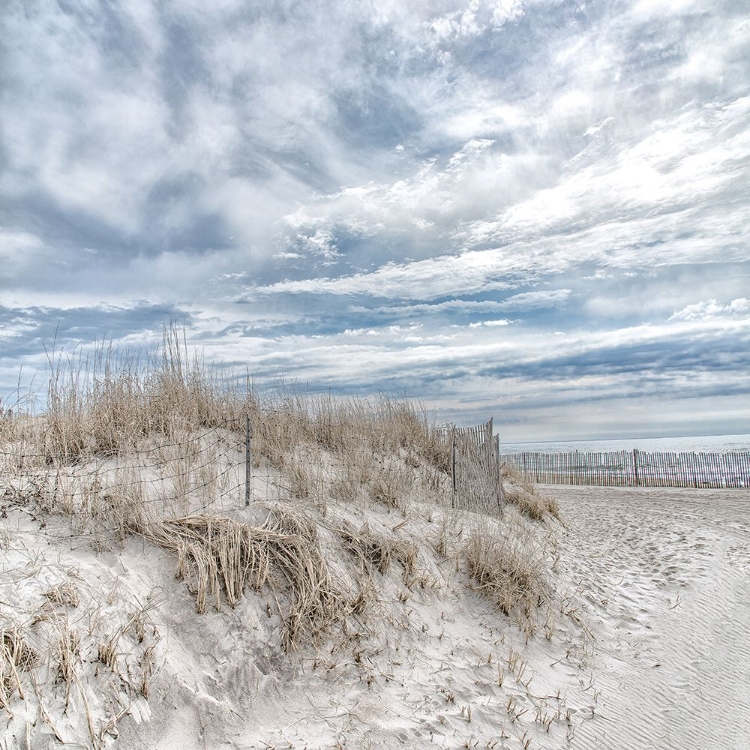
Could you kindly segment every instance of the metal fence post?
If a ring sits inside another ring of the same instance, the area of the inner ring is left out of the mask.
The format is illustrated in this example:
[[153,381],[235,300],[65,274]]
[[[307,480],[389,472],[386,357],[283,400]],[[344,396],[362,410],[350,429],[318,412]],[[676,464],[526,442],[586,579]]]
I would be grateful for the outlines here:
[[245,507],[249,506],[250,502],[252,473],[252,442],[251,423],[250,416],[246,415],[246,434],[245,457]]

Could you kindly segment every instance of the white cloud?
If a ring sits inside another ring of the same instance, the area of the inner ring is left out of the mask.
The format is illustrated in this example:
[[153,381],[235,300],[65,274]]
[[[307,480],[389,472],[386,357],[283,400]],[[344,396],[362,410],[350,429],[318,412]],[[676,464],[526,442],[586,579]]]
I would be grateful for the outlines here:
[[682,321],[697,321],[726,316],[750,317],[750,301],[746,298],[737,298],[728,303],[724,304],[718,302],[714,299],[703,301],[686,306],[669,317],[669,320]]
[[37,236],[28,231],[11,231],[0,228],[0,255],[6,263],[12,263],[24,260],[35,251],[41,249],[44,245],[43,241]]
[[572,293],[570,289],[557,289],[553,290],[543,290],[520,293],[512,296],[499,303],[501,309],[509,309],[517,311],[522,311],[542,309],[559,306],[567,301]]
[[403,315],[449,313],[477,314],[510,310],[516,312],[521,312],[551,308],[564,304],[571,294],[571,289],[557,289],[555,290],[542,290],[519,293],[500,301],[492,300],[468,300],[458,299],[428,304],[409,304],[368,308],[360,306],[351,306],[350,311],[361,313],[382,313]]
[[486,327],[491,327],[506,326],[510,325],[510,321],[506,319],[501,319],[497,320],[488,320],[469,324],[469,328]]
[[[350,387],[366,377],[436,389],[449,401],[460,391],[484,405],[489,382],[464,374],[508,362],[519,368],[503,390],[509,400],[544,395],[524,368],[570,351],[596,363],[611,346],[667,348],[674,336],[690,348],[695,370],[678,376],[706,387],[727,388],[730,372],[709,370],[727,330],[746,338],[746,283],[750,258],[750,98],[747,83],[750,18],[744,10],[695,2],[640,2],[626,7],[537,0],[426,0],[250,6],[239,0],[219,0],[209,13],[195,0],[158,6],[146,0],[106,6],[86,0],[66,5],[43,3],[2,13],[4,117],[0,120],[2,229],[0,291],[16,344],[32,337],[25,314],[42,304],[63,312],[98,305],[155,305],[189,312],[209,355],[237,357],[271,370],[304,368],[305,376]],[[594,365],[548,386],[565,403],[595,388],[616,396],[629,382]]]
[[522,0],[500,0],[494,3],[492,10],[492,20],[494,28],[499,28],[509,21],[517,20],[523,13],[523,4]]
[[710,6],[706,6],[705,1],[697,0],[639,0],[633,7],[632,12],[635,17],[652,20],[656,17],[663,16],[671,16],[703,7],[710,11]]
[[336,245],[331,231],[327,229],[317,228],[314,234],[310,236],[302,235],[297,235],[297,238],[305,250],[309,253],[322,258],[324,264],[330,264],[334,262],[341,256]]
[[523,13],[523,0],[498,0],[494,2],[484,2],[480,0],[470,0],[468,5],[432,20],[430,27],[437,41],[444,41],[464,37],[475,37],[489,30],[498,30],[510,21],[517,20]]
[[613,122],[614,122],[614,117],[607,117],[596,125],[591,126],[586,129],[584,133],[585,135],[590,136],[596,135],[603,128]]

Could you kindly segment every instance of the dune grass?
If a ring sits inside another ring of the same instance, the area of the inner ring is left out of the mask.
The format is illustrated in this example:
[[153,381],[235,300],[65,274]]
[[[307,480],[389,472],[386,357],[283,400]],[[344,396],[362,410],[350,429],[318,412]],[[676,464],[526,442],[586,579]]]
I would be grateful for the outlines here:
[[303,635],[312,635],[341,620],[347,613],[347,600],[335,585],[319,546],[315,527],[301,515],[276,508],[262,525],[257,527],[225,517],[195,516],[168,520],[150,530],[149,535],[155,542],[177,554],[180,577],[192,578],[196,591],[196,611],[201,614],[206,611],[210,600],[218,611],[224,597],[231,607],[238,602],[247,587],[260,591],[267,583],[286,597],[287,603],[281,614],[284,625],[284,645],[287,650],[296,650]]
[[[453,509],[450,444],[421,404],[382,395],[368,399],[304,393],[288,384],[266,392],[189,354],[183,337],[169,327],[159,350],[150,354],[101,347],[86,359],[51,354],[45,410],[0,411],[0,489],[4,512],[17,513],[44,544],[62,544],[89,545],[96,552],[120,552],[136,538],[174,554],[182,595],[194,596],[195,612],[206,617],[223,617],[222,611],[243,604],[283,651],[316,649],[336,638],[361,656],[363,634],[380,633],[385,642],[400,638],[393,628],[408,628],[409,600],[450,581],[467,595],[478,591],[497,605],[498,622],[520,627],[528,639],[536,631],[539,608],[553,596],[554,580],[544,546],[557,505],[516,472],[503,468],[506,506]],[[91,747],[101,747],[134,700],[147,699],[161,659],[159,628],[149,616],[157,598],[121,600],[117,591],[97,591],[69,571],[39,585],[21,612],[0,613],[0,707],[11,717],[33,693],[42,722],[62,742],[50,705],[83,712]],[[249,415],[252,432],[252,453],[260,487],[247,508],[244,501],[245,424]],[[13,548],[14,524],[0,525],[0,547]],[[107,705],[85,702],[116,687],[117,699]]]
[[503,480],[505,500],[519,509],[523,514],[536,521],[540,521],[549,515],[556,518],[560,516],[559,506],[556,500],[552,497],[544,494],[529,478],[516,468],[506,463],[501,466],[501,475]]
[[27,639],[21,629],[14,627],[3,627],[0,631],[0,708],[4,709],[10,713],[11,700],[16,692],[22,700],[24,696],[21,674],[31,669],[39,661],[39,655],[29,644]]
[[[190,354],[177,328],[167,328],[159,351],[149,354],[100,347],[91,356],[76,359],[51,353],[46,410],[40,414],[0,415],[0,439],[4,453],[0,467],[19,496],[36,498],[42,510],[71,517],[77,530],[98,536],[140,534],[177,553],[181,572],[194,582],[199,613],[225,600],[233,606],[246,589],[282,582],[290,601],[285,618],[285,645],[295,648],[302,634],[337,620],[346,611],[317,541],[316,525],[322,525],[329,503],[362,510],[372,506],[407,516],[416,503],[448,509],[451,502],[450,449],[421,404],[381,395],[373,399],[335,398],[328,394],[306,394],[283,384],[271,392],[258,392],[247,378],[232,377]],[[530,611],[547,590],[538,556],[520,521],[497,521],[476,525],[467,539],[450,553],[463,560],[477,587],[491,595],[503,612]],[[250,417],[255,462],[263,461],[278,474],[277,484],[299,507],[298,514],[270,507],[267,521],[258,526],[210,511],[211,501],[230,470],[240,476],[246,417]],[[384,573],[393,559],[400,563],[406,581],[417,552],[405,543],[380,539],[363,526],[343,541],[360,562]],[[555,501],[542,495],[522,476],[507,466],[503,468],[506,500],[530,520],[539,521],[558,513]]]
[[465,551],[469,572],[477,588],[492,598],[506,615],[517,613],[529,619],[549,595],[550,589],[543,550],[528,524],[520,517],[511,518],[509,513],[502,524],[490,520],[475,524],[468,535]]

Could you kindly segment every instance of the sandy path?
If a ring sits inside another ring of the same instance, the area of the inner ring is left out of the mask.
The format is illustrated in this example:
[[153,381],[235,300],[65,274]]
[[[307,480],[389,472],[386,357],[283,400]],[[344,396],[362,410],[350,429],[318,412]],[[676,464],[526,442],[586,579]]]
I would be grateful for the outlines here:
[[573,747],[619,750],[629,748],[748,750],[750,746],[750,492],[743,490],[629,489],[555,486],[545,488],[559,499],[569,530],[562,562],[580,586],[598,642],[594,658],[596,707],[591,720],[578,727]]

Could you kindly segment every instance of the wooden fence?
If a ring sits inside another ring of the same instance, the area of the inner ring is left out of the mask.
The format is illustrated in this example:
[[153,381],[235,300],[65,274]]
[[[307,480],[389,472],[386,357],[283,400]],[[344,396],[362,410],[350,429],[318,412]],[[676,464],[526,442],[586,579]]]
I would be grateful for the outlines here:
[[730,488],[750,487],[750,452],[721,453],[673,452],[646,452],[637,450],[614,452],[524,453],[501,455],[500,461],[515,467],[527,475],[531,480],[541,483],[613,486]]
[[496,510],[501,507],[504,501],[500,469],[499,438],[493,435],[493,419],[485,424],[476,427],[462,428],[452,426],[443,430],[443,436],[450,449],[450,458],[453,487],[452,507],[485,512]]

